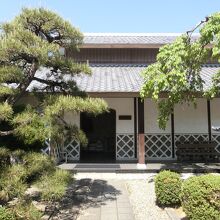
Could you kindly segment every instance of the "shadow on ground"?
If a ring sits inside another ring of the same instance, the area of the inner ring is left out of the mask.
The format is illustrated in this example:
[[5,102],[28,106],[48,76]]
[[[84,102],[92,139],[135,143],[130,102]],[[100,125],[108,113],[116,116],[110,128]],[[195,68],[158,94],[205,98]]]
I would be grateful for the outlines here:
[[99,179],[95,179],[85,178],[87,179],[74,180],[73,184],[70,185],[64,198],[62,199],[60,208],[59,209],[60,211],[54,219],[70,220],[77,219],[78,216],[81,210],[94,207],[100,207],[101,205],[105,205],[106,202],[110,200],[116,200],[116,196],[121,194],[121,192],[107,182],[107,181]]
[[159,170],[168,170],[175,171],[181,173],[213,173],[211,172],[219,173],[220,171],[220,163],[193,163],[187,162],[189,163],[174,162],[168,163],[162,163]]

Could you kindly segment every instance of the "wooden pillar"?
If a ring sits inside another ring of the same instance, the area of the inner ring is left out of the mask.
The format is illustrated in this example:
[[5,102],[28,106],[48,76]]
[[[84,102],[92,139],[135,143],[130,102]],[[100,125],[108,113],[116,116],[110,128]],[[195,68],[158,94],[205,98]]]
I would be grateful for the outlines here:
[[139,97],[138,99],[138,147],[139,151],[138,158],[138,164],[140,165],[139,167],[141,168],[145,166],[145,145],[144,128],[144,101],[142,101]]
[[135,158],[137,158],[137,99],[135,96],[134,101],[134,142],[135,154]]
[[175,135],[174,124],[174,110],[173,113],[171,115],[171,134],[172,148],[172,158],[175,158],[175,137],[174,133]]
[[208,125],[208,137],[210,143],[212,139],[211,128],[211,111],[210,104],[210,100],[207,100],[207,111]]

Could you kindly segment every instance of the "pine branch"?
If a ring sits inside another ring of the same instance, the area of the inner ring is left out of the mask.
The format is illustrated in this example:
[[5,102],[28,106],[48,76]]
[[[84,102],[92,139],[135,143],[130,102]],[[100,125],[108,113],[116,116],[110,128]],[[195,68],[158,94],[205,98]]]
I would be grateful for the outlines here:
[[8,131],[0,131],[0,136],[7,136],[11,134],[14,134],[15,130],[10,130]]
[[14,105],[25,93],[28,87],[33,80],[33,79],[38,68],[38,63],[36,62],[38,61],[34,62],[31,66],[29,73],[25,81],[20,83],[17,88],[20,92],[20,93],[15,96],[10,96],[7,100],[8,103],[12,105]]

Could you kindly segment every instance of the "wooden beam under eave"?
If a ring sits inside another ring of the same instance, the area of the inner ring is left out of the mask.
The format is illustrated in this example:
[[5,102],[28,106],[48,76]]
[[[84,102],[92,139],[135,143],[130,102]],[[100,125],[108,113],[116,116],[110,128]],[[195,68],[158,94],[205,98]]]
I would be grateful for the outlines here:
[[79,47],[80,48],[159,48],[165,45],[166,44],[84,44]]
[[88,97],[101,98],[131,98],[138,97],[140,96],[139,92],[88,92],[86,93],[90,96]]

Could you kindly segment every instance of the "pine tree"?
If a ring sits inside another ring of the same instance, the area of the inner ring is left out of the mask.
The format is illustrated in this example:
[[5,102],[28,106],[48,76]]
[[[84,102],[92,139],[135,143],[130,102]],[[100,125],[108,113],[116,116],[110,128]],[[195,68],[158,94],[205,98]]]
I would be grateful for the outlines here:
[[[82,92],[80,92],[72,78],[76,74],[82,73],[87,74],[91,74],[91,70],[86,64],[73,62],[73,59],[68,58],[61,53],[62,48],[70,48],[77,51],[83,40],[83,36],[81,32],[54,12],[42,8],[32,9],[24,8],[21,13],[10,22],[1,25],[0,40],[0,122],[7,122],[12,129],[8,130],[4,129],[0,131],[0,136],[4,136],[12,134],[21,138],[29,144],[39,141],[44,142],[46,138],[51,137],[58,139],[66,135],[72,135],[78,138],[83,138],[82,132],[75,126],[70,126],[63,118],[64,111],[71,111],[75,113],[86,112],[97,114],[107,110],[107,105],[103,100],[89,98]],[[27,95],[37,102],[33,105],[26,105],[24,109],[18,113],[15,108]]]

